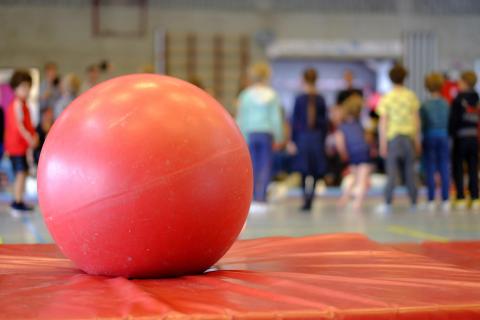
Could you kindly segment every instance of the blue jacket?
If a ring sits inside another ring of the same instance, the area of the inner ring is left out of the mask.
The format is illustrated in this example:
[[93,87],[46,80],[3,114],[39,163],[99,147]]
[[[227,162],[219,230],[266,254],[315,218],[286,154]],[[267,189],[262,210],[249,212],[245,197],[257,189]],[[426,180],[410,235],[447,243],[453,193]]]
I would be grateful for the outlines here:
[[[295,100],[294,108],[293,113],[291,124],[292,130],[292,140],[297,143],[299,135],[303,132],[309,131],[307,118],[308,114],[308,103],[309,95],[305,93],[297,96]],[[327,116],[327,110],[324,98],[320,95],[316,93],[315,98],[316,113],[315,126],[315,130],[319,131],[324,135],[322,136],[326,138],[328,121]]]

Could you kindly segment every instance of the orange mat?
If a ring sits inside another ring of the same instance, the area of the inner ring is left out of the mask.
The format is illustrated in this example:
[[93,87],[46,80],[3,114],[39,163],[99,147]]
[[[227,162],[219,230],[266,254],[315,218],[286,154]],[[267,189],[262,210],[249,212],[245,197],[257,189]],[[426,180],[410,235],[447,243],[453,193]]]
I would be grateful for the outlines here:
[[[359,234],[334,234],[300,238],[266,238],[237,242],[213,270],[205,274],[171,279],[133,280],[86,275],[74,267],[69,260],[65,259],[54,245],[0,245],[0,319],[87,319],[91,318],[188,319],[457,319],[480,319],[480,274],[477,243],[426,244],[398,247],[378,244]],[[435,247],[436,255],[424,254],[424,247]],[[449,256],[461,255],[461,259],[445,259]],[[468,252],[472,253],[474,260],[467,260]],[[477,247],[477,252],[472,252],[471,247]],[[436,254],[444,258],[437,260]]]

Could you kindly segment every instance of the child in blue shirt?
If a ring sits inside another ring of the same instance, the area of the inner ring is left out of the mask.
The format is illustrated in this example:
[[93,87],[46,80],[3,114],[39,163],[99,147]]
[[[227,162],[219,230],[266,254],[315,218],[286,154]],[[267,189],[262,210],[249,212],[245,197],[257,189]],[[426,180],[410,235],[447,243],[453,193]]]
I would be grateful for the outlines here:
[[420,112],[425,162],[426,176],[428,192],[428,206],[431,211],[435,210],[435,173],[439,173],[441,180],[441,188],[442,210],[449,211],[449,167],[450,163],[449,150],[448,130],[449,108],[448,104],[441,96],[441,90],[444,81],[443,76],[439,73],[434,72],[429,74],[425,78],[425,86],[432,96],[421,105]]

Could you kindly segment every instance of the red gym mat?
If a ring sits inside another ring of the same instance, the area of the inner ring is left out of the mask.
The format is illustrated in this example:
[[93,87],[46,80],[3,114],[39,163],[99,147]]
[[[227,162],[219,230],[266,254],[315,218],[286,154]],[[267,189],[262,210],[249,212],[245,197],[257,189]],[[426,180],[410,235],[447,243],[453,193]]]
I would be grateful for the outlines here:
[[446,243],[436,242],[425,242],[419,245],[417,244],[398,244],[392,245],[393,248],[401,251],[418,254],[430,257],[436,260],[456,265],[464,268],[480,270],[480,241],[459,241],[455,242],[450,242]]
[[217,265],[217,269],[202,275],[156,280],[134,280],[85,275],[61,255],[54,245],[0,245],[0,319],[80,319],[97,318],[190,319],[480,319],[480,278],[479,243],[426,243],[415,246],[402,246],[380,245],[359,234],[335,234],[300,238],[269,238],[239,241]]

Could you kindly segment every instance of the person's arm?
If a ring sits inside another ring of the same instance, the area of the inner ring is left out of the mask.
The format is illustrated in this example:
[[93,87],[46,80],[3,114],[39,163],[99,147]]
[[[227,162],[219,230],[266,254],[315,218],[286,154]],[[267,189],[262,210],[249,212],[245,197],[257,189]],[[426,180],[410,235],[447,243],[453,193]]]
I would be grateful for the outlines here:
[[461,109],[461,107],[460,102],[456,99],[454,99],[450,108],[449,119],[448,128],[449,126],[449,135],[454,138],[455,138],[456,134],[457,133],[461,117],[460,113]]
[[246,119],[245,108],[242,103],[243,99],[241,94],[238,99],[238,104],[236,116],[236,121],[238,126],[245,138],[246,136]]
[[23,120],[24,114],[23,115],[22,105],[20,101],[16,100],[14,106],[15,120],[18,130],[22,136],[27,142],[30,147],[30,148],[34,148],[37,146],[38,142],[38,137],[34,132],[33,134],[28,131],[23,124]]
[[449,122],[451,114],[451,109],[449,104],[445,99],[444,102],[446,113],[446,118],[447,132],[449,132]]
[[380,156],[384,158],[386,158],[388,150],[387,135],[388,121],[388,117],[386,114],[380,116],[379,131],[379,138]]
[[418,155],[420,155],[422,151],[421,142],[421,123],[420,116],[418,111],[416,111],[414,117],[415,126],[416,130],[416,135],[415,133],[414,141],[415,151],[416,151]]
[[414,141],[415,149],[418,155],[422,154],[421,153],[421,130],[422,126],[420,116],[420,103],[417,97],[415,95],[414,97],[414,116],[415,132]]
[[299,102],[299,98],[297,97],[296,96],[294,104],[293,113],[291,120],[291,137],[290,137],[293,142],[297,141],[299,124],[300,121],[299,116],[299,107],[300,109]]
[[283,120],[280,102],[279,102],[278,98],[275,98],[271,107],[271,113],[270,118],[272,122],[272,125],[274,137],[274,141],[276,145],[277,145],[281,144],[285,142],[284,130],[283,125]]
[[376,111],[380,117],[379,120],[379,152],[381,157],[385,158],[387,154],[388,150],[387,136],[388,122],[388,115],[386,103],[384,98],[383,97],[380,101]]
[[345,137],[342,131],[341,130],[337,130],[335,134],[335,143],[337,150],[338,153],[342,161],[347,161],[348,159],[348,153],[346,148]]
[[326,137],[328,132],[328,120],[327,107],[324,99],[321,97],[320,109],[317,116],[319,117],[319,123],[320,129],[323,135],[323,137]]
[[423,103],[419,110],[420,116],[420,118],[421,126],[424,134],[427,129],[427,116],[426,105],[424,104]]
[[288,130],[287,139],[286,150],[288,154],[293,155],[297,153],[298,151],[296,144],[298,133],[299,112],[298,101],[298,97],[296,97],[294,102],[293,113],[290,119],[286,126]]

